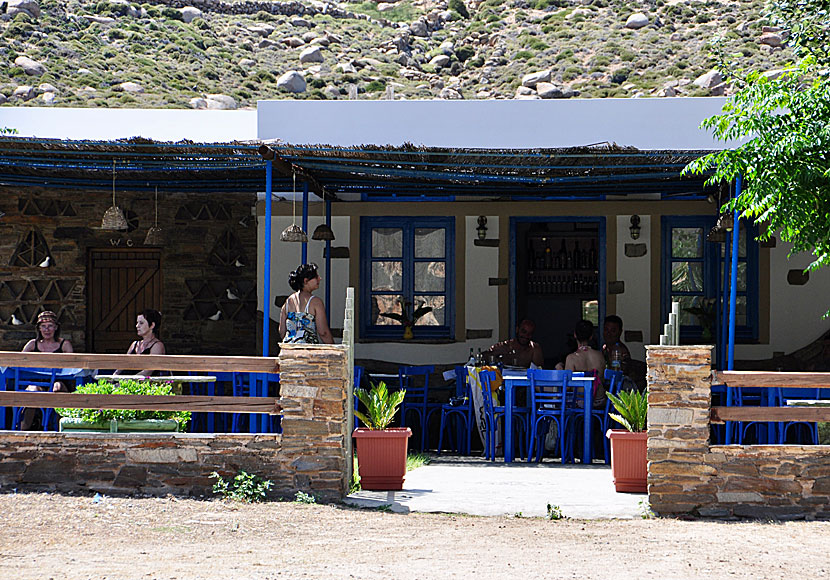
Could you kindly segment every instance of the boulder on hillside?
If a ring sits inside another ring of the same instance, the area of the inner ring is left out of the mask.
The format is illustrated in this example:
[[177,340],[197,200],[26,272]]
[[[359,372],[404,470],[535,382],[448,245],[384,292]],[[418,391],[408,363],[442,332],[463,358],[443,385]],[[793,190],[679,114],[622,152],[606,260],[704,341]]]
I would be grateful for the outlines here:
[[202,110],[207,108],[207,103],[206,99],[199,97],[195,97],[190,99],[189,104],[192,109]]
[[720,72],[714,69],[694,79],[693,83],[697,86],[710,89],[723,82],[722,76]]
[[11,95],[13,99],[19,99],[25,101],[30,100],[36,96],[36,92],[34,87],[26,85],[21,85],[16,88]]
[[41,97],[42,101],[43,101],[44,105],[53,105],[56,98],[56,96],[54,92],[44,92]]
[[624,27],[631,29],[639,29],[644,27],[648,25],[649,21],[648,17],[642,13],[634,13],[629,16],[625,23]]
[[33,18],[40,18],[40,10],[38,2],[35,0],[7,0],[5,14],[12,18],[19,13],[23,13]]
[[296,71],[288,71],[279,77],[277,81],[277,87],[293,93],[301,93],[306,91],[307,85],[305,80],[302,74]]
[[308,21],[299,17],[295,17],[290,20],[290,24],[295,27],[300,27],[311,28],[312,24]]
[[38,87],[38,91],[41,93],[46,93],[50,92],[53,93],[57,93],[58,89],[51,84],[49,83],[41,83]]
[[205,97],[207,109],[212,110],[233,110],[237,109],[237,102],[232,97],[222,94],[207,94]]
[[296,48],[302,46],[306,44],[301,38],[294,36],[293,37],[289,37],[282,39],[282,43],[292,48]]
[[447,87],[442,89],[439,94],[439,98],[447,100],[463,100],[463,96],[457,89]]
[[126,92],[131,93],[143,93],[144,91],[143,87],[137,83],[128,81],[118,84],[113,87],[113,90]]
[[550,82],[551,78],[551,70],[544,70],[527,74],[522,77],[522,86],[531,88],[535,88],[538,83],[543,82]]
[[563,96],[563,92],[561,88],[551,83],[547,82],[541,82],[536,85],[536,93],[543,99],[561,98]]
[[437,55],[430,60],[429,64],[437,68],[447,67],[450,63],[450,57],[444,54],[439,54],[441,55]]
[[239,67],[247,69],[249,69],[255,66],[256,65],[256,61],[252,59],[247,58],[243,58],[237,63]]
[[778,33],[770,32],[766,32],[761,35],[758,39],[758,44],[766,45],[775,48],[781,47],[784,42],[782,35]]
[[413,22],[409,26],[409,30],[411,35],[421,37],[428,37],[428,30],[426,22],[423,20],[418,20]]
[[300,54],[299,59],[301,63],[319,63],[324,62],[324,58],[322,54],[321,50],[319,46],[313,46],[303,50]]
[[201,10],[197,8],[191,6],[187,6],[180,9],[179,10],[182,15],[182,18],[185,23],[190,23],[197,18],[203,18],[203,14]]
[[14,62],[15,65],[21,67],[27,75],[34,76],[41,76],[47,71],[46,67],[41,63],[25,56],[18,56]]

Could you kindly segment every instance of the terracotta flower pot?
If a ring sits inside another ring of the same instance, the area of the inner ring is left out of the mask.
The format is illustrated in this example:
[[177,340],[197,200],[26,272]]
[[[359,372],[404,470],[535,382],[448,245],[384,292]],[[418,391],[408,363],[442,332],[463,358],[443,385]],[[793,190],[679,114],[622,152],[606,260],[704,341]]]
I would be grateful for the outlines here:
[[409,427],[380,430],[372,430],[364,428],[358,428],[353,433],[357,446],[357,456],[361,487],[366,490],[377,491],[390,491],[402,490],[406,471],[406,464],[408,444],[408,439],[412,433]]
[[629,492],[642,493],[647,492],[647,432],[631,432],[624,430],[613,430],[609,429],[605,435],[610,439],[611,461],[611,466],[614,485],[617,492]]

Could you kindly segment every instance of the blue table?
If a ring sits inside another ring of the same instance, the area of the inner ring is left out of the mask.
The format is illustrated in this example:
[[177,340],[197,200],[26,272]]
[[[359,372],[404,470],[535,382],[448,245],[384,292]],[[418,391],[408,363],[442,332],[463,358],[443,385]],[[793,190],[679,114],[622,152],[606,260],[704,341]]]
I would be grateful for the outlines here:
[[[505,370],[502,374],[504,385],[505,395],[504,456],[505,462],[513,462],[513,409],[515,405],[515,399],[514,390],[518,387],[529,387],[530,383],[526,371]],[[583,395],[584,417],[583,452],[583,463],[590,464],[592,460],[591,414],[593,401],[593,394],[592,383],[595,377],[587,376],[572,376],[571,381],[584,382]]]

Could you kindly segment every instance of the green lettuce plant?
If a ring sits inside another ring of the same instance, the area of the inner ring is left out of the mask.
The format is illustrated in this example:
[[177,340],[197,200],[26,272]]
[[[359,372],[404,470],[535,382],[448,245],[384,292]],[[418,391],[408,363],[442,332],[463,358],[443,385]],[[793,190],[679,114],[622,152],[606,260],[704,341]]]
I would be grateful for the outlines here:
[[406,391],[402,390],[390,392],[385,383],[382,381],[372,386],[371,390],[357,389],[356,394],[361,403],[366,407],[366,413],[355,411],[355,415],[371,430],[382,430],[387,428],[392,422],[397,411],[404,399]]
[[[87,409],[60,408],[56,411],[63,417],[77,418],[90,423],[105,424],[112,420],[174,419],[178,422],[178,430],[182,430],[191,417],[191,413],[187,411],[161,411],[143,410]],[[79,386],[75,392],[82,394],[135,395],[173,396],[172,383],[168,382],[144,381],[139,381],[132,379],[125,379],[115,382],[105,379],[99,379],[97,383],[91,383]]]
[[635,391],[622,391],[617,395],[610,393],[606,394],[617,412],[618,413],[609,413],[610,417],[622,425],[630,432],[640,432],[645,431],[647,424],[647,392]]

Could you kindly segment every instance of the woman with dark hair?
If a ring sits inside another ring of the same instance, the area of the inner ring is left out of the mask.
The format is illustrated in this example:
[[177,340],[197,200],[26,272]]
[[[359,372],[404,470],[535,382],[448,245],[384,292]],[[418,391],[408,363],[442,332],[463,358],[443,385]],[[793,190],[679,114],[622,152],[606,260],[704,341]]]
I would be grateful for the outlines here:
[[[159,337],[159,333],[161,321],[161,313],[153,309],[145,309],[136,317],[136,331],[140,339],[135,341],[130,346],[126,354],[135,354],[139,355],[156,354],[166,354],[166,350],[164,344]],[[146,376],[150,376],[154,374],[154,370],[142,370],[135,373]],[[115,374],[125,374],[117,370]]]
[[333,339],[328,324],[324,306],[322,300],[312,295],[313,291],[319,288],[321,278],[315,263],[301,265],[289,274],[289,285],[295,292],[289,296],[281,310],[279,330],[282,341],[289,343],[317,344],[322,343],[333,344]]
[[[23,348],[22,352],[65,353],[70,353],[74,352],[71,342],[67,339],[60,339],[60,325],[54,312],[48,310],[41,312],[38,316],[36,324],[36,338],[29,340]],[[30,430],[34,421],[37,409],[33,408],[25,408],[21,422],[21,430]],[[52,387],[52,392],[69,392],[67,385],[60,381],[55,381]],[[34,385],[28,385],[26,391],[45,391],[46,387]]]

